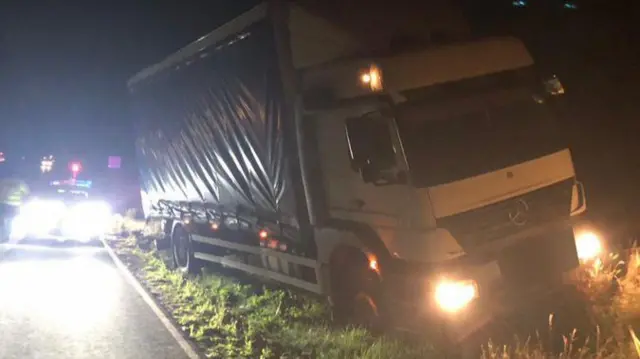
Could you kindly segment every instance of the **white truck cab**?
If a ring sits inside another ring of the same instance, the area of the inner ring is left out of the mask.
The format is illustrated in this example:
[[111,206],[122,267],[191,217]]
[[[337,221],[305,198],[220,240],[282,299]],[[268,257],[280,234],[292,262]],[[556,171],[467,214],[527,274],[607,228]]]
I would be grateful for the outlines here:
[[[318,219],[319,223],[339,223],[367,227],[372,231],[365,241],[362,236],[317,235],[319,259],[330,267],[336,247],[348,245],[360,248],[374,265],[384,282],[400,283],[397,267],[424,268],[425,301],[409,311],[433,312],[434,307],[451,316],[482,296],[484,300],[502,288],[530,288],[556,280],[579,264],[571,220],[587,210],[583,186],[577,181],[570,151],[555,118],[551,102],[565,91],[557,78],[537,79],[533,60],[523,44],[515,38],[491,38],[384,57],[344,62],[305,71],[302,86],[316,100],[304,108],[305,122],[312,124],[317,150],[308,161],[317,167],[314,173],[321,178],[325,197],[325,218]],[[391,294],[392,302],[400,298]]]

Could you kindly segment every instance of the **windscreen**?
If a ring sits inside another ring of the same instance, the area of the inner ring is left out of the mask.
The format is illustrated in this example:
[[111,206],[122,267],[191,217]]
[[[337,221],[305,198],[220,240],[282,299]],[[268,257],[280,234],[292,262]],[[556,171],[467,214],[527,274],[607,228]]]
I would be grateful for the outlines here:
[[497,170],[553,153],[566,147],[566,142],[552,112],[544,102],[535,100],[533,90],[526,86],[499,89],[495,88],[489,90],[461,96],[453,96],[449,99],[443,98],[437,103],[430,103],[423,106],[415,106],[411,111],[401,111],[397,119],[399,129],[414,185],[421,187],[429,187],[464,179]]

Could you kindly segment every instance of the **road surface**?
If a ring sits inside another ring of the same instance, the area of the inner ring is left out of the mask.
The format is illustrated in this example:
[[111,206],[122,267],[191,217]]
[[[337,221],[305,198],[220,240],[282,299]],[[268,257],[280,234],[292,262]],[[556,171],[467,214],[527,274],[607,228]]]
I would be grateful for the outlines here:
[[147,359],[188,359],[187,355],[149,306],[116,266],[103,248],[95,248],[91,250],[45,250],[29,248],[7,250],[0,262],[0,358],[7,359]]

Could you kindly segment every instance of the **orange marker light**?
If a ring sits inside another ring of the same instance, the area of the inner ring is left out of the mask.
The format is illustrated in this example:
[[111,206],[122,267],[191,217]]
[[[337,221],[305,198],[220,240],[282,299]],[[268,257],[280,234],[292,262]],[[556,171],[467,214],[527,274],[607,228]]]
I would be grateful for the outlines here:
[[268,232],[265,230],[261,230],[259,233],[259,238],[263,240],[268,238]]
[[370,88],[370,90],[375,92],[383,90],[382,76],[382,72],[380,68],[373,63],[370,67],[360,74],[360,83]]
[[379,263],[376,256],[373,254],[369,253],[368,255],[367,253],[368,263],[369,269],[379,274],[380,274],[380,270]]
[[369,268],[377,272],[379,269],[377,260],[374,258],[369,260]]

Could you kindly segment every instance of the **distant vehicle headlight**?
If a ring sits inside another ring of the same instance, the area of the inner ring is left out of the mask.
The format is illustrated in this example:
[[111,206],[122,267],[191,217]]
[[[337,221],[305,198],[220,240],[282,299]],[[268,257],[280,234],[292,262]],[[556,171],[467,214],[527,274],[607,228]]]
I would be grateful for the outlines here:
[[29,235],[47,235],[55,228],[60,220],[66,214],[66,206],[62,201],[37,199],[28,202],[21,206],[18,215],[12,220],[11,236],[20,238]]
[[25,216],[32,217],[49,217],[53,216],[55,217],[59,217],[63,215],[66,209],[64,202],[55,200],[48,200],[36,199],[26,203],[20,207],[20,215]]
[[111,216],[111,207],[106,202],[98,201],[86,201],[88,202],[83,202],[76,205],[71,208],[71,212],[75,215],[79,215],[80,216],[85,215],[89,215],[93,217],[100,217]]
[[107,203],[98,201],[92,201],[78,204],[70,208],[63,224],[63,232],[67,235],[80,238],[88,238],[98,236],[104,234],[110,225],[111,217],[111,208]]
[[435,288],[435,301],[439,308],[445,312],[450,313],[455,313],[460,311],[469,305],[477,296],[477,285],[475,281],[471,280],[448,280],[444,279],[438,283]]

